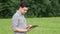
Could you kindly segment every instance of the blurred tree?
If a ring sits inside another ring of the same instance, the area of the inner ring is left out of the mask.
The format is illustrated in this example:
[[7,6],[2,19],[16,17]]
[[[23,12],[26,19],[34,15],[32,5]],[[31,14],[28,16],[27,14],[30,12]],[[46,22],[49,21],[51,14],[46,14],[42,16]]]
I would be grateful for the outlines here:
[[16,11],[18,8],[21,1],[27,1],[30,5],[31,3],[31,5],[28,11],[25,16],[28,17],[57,17],[58,16],[59,18],[60,14],[60,0],[0,0],[0,17],[7,18],[8,17],[12,17],[12,16]]

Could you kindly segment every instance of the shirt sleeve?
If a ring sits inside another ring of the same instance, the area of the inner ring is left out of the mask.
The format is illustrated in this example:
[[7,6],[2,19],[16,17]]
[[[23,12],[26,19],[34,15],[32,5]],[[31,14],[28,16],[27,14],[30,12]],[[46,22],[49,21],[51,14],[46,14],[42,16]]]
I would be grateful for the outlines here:
[[15,28],[18,27],[18,16],[13,16],[12,21],[12,30],[13,30],[17,29]]

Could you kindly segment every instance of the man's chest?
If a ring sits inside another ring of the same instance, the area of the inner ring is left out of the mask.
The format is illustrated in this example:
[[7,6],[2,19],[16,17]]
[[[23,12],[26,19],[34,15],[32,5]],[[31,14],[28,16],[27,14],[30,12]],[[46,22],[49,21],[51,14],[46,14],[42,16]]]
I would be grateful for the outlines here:
[[26,27],[26,20],[24,16],[20,16],[18,20],[18,26],[24,28]]

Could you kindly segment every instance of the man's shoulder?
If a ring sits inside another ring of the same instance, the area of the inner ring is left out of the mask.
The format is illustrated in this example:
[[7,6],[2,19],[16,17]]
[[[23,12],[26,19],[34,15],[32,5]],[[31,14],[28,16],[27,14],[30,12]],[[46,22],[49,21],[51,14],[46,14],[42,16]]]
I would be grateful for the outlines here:
[[19,15],[20,14],[16,13],[11,17],[19,17]]

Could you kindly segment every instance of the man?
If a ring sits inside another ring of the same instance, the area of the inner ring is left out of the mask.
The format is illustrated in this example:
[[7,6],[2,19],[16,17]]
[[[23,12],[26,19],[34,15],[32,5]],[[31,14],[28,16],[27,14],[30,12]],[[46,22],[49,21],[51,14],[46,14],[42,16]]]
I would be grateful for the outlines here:
[[32,27],[31,25],[27,27],[26,26],[26,21],[24,15],[28,10],[29,6],[26,2],[22,2],[19,7],[19,8],[15,14],[13,15],[12,20],[12,27],[14,34],[25,34],[33,28],[29,28]]

